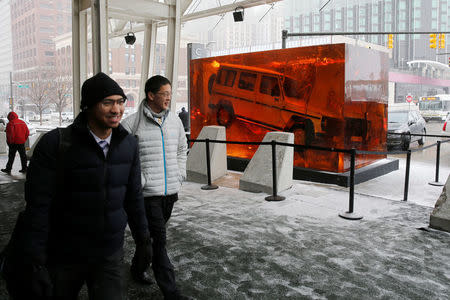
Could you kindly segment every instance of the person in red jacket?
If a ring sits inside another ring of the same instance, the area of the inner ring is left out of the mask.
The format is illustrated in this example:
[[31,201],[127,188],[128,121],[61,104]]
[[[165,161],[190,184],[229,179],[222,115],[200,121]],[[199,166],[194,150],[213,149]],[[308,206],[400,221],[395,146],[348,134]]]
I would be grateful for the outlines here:
[[27,169],[27,160],[25,150],[25,143],[29,135],[29,130],[25,122],[19,119],[15,112],[11,111],[7,116],[9,121],[6,127],[6,132],[7,142],[9,149],[8,157],[8,161],[5,169],[1,169],[2,172],[9,174],[11,173],[12,166],[15,158],[16,152],[19,152],[22,168],[19,172],[26,173]]

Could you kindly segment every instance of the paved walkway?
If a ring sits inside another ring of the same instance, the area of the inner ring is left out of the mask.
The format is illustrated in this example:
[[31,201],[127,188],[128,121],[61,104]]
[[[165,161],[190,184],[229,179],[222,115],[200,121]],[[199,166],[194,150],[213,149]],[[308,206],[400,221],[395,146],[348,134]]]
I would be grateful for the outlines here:
[[[365,217],[359,221],[348,221],[337,216],[348,207],[348,190],[334,186],[296,181],[292,189],[281,193],[288,198],[281,202],[264,202],[265,194],[254,194],[222,186],[216,191],[202,191],[199,184],[185,182],[168,227],[168,249],[177,273],[177,280],[184,293],[196,299],[416,299],[447,299],[450,294],[450,233],[428,229],[429,218],[432,208],[372,194],[369,183],[356,186],[355,211]],[[4,245],[14,220],[12,216],[23,204],[22,194],[23,182],[17,181],[19,174],[9,179],[0,174],[0,186],[1,206],[0,245]],[[158,288],[138,286],[130,281],[128,291],[129,299],[162,299]],[[387,175],[377,180],[378,190],[386,189],[394,183]],[[126,260],[128,265],[134,248],[131,238],[127,233]],[[235,181],[240,175],[232,172],[229,176],[229,182]],[[6,299],[4,288],[0,283],[0,299]],[[84,293],[80,299],[87,299]]]

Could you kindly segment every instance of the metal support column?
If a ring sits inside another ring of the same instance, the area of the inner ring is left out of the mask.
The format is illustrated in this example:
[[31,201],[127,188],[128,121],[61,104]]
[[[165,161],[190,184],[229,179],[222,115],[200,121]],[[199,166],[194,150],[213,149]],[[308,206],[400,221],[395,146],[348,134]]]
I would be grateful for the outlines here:
[[107,73],[108,73],[109,64],[108,59],[109,59],[108,34],[108,26],[107,5],[106,0],[93,0],[91,6],[92,34],[92,49],[93,69],[93,73],[96,74],[101,71]]
[[154,57],[155,57],[156,41],[157,28],[156,23],[145,23],[144,35],[143,56],[142,61],[140,87],[139,96],[139,100],[146,98],[145,91],[145,83],[147,79],[153,75]]
[[80,66],[81,62],[80,57],[80,51],[81,47],[80,42],[80,9],[79,0],[73,0],[72,3],[72,64],[73,86],[72,90],[73,100],[73,109],[74,119],[80,111],[80,85],[81,87],[80,78]]
[[175,112],[176,106],[176,98],[178,82],[178,67],[179,53],[180,41],[181,19],[181,0],[174,0],[175,4],[170,6],[167,31],[167,38],[166,61],[166,70],[165,74],[168,79],[172,82],[172,93],[171,110]]

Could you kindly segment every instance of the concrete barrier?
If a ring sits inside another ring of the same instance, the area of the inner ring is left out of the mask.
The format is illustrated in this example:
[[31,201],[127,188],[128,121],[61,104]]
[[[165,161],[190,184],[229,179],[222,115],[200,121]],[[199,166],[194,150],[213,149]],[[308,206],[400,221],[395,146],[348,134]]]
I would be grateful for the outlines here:
[[441,230],[445,231],[450,232],[450,176],[449,176],[444,186],[441,194],[435,205],[434,209],[430,216],[430,227]]
[[[264,192],[270,194],[272,193],[273,186],[272,157],[272,147],[269,145],[260,145],[258,149],[252,158],[240,179],[239,184],[239,189],[252,192]],[[277,192],[280,192],[287,189],[292,186],[293,178],[293,147],[280,146],[276,145]],[[285,143],[294,143],[294,134],[287,132],[268,132],[262,142],[270,142],[273,140]]]
[[28,160],[30,160],[33,154],[33,152],[38,142],[44,134],[48,133],[46,132],[38,132],[32,136],[29,137],[29,145],[31,145],[31,148],[30,146],[28,151],[27,149],[26,155]]
[[0,154],[2,154],[7,153],[8,149],[6,139],[6,132],[0,132]]
[[[193,145],[188,154],[186,167],[187,173],[187,180],[190,181],[200,183],[207,183],[207,174],[206,159],[205,142],[198,142]],[[227,174],[227,163],[226,144],[210,143],[210,148],[211,182]],[[204,126],[196,139],[200,139],[221,140],[226,141],[226,136],[225,127],[221,126]]]

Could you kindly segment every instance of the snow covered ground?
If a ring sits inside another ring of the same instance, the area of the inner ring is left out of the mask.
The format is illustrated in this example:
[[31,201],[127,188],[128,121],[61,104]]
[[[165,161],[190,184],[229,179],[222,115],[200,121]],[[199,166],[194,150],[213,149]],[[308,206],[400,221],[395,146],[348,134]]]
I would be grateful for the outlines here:
[[[254,194],[223,186],[216,190],[206,191],[200,189],[201,184],[188,182],[184,184],[168,225],[168,244],[169,254],[175,267],[179,285],[183,293],[197,299],[421,299],[447,299],[450,292],[450,233],[428,229],[430,213],[443,188],[427,185],[435,176],[434,164],[412,161],[408,202],[403,202],[405,159],[400,158],[400,170],[355,186],[355,212],[364,217],[360,221],[351,221],[340,218],[338,214],[348,209],[348,188],[295,180],[293,188],[279,193],[287,198],[280,202],[267,202],[263,193]],[[162,299],[157,286],[145,287],[129,282],[129,299]],[[0,192],[0,213],[9,207],[3,200],[16,195],[11,191],[4,193]],[[226,179],[226,186],[236,186],[239,173],[230,172]],[[126,249],[127,264],[135,248],[128,233]],[[440,170],[440,178],[444,183],[450,173],[449,166],[443,165]],[[12,182],[11,178],[0,174],[0,182]],[[21,179],[19,173],[13,171],[14,179]],[[0,163],[6,162],[5,157],[0,155]],[[0,190],[6,190],[6,185],[0,184]],[[0,287],[0,300],[3,294]]]

